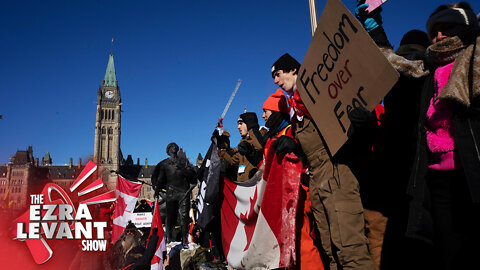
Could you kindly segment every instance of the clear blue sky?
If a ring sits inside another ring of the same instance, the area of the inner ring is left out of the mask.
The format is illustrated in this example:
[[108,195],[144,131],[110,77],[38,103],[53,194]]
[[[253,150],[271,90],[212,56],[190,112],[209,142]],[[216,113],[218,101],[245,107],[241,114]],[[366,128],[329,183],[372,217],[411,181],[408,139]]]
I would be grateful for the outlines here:
[[[55,165],[68,163],[69,157],[87,159],[93,152],[97,90],[105,74],[111,38],[114,37],[115,68],[123,103],[121,146],[124,156],[140,157],[142,165],[147,156],[150,164],[155,164],[166,157],[165,148],[168,143],[174,141],[187,152],[192,162],[200,151],[203,156],[208,148],[211,134],[238,79],[243,82],[225,118],[225,128],[232,133],[232,147],[240,140],[236,126],[237,117],[246,108],[257,113],[262,125],[261,110],[262,103],[276,88],[270,74],[270,66],[281,54],[288,52],[302,62],[311,40],[308,0],[245,1],[129,1],[125,0],[41,1],[3,0],[0,12],[0,114],[4,116],[0,123],[0,164],[5,164],[17,150],[25,150],[29,145],[33,145],[34,155],[40,158],[49,150]],[[452,3],[448,1],[421,1],[389,0],[384,6],[383,17],[386,30],[392,44],[396,47],[404,33],[412,29],[425,29],[426,18],[439,4]],[[317,10],[319,17],[326,2],[317,0]],[[345,0],[344,4],[352,11],[356,0]],[[480,1],[470,1],[475,11],[480,12]]]

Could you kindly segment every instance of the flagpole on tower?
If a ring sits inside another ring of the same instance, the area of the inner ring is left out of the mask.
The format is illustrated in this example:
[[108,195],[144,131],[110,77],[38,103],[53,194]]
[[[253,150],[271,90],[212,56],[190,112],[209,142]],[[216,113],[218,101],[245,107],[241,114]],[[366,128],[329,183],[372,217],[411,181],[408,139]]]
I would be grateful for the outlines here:
[[111,41],[110,54],[113,54],[113,49],[114,37],[112,37]]
[[316,5],[315,0],[309,0],[309,4],[310,16],[311,26],[312,38],[313,38],[315,31],[317,27],[317,20]]

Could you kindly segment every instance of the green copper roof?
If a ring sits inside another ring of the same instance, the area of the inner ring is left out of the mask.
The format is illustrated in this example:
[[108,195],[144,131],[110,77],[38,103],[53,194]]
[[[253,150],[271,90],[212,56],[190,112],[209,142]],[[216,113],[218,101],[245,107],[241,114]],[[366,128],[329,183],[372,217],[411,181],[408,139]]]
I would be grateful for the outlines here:
[[116,76],[115,72],[114,63],[113,53],[112,52],[109,56],[109,59],[107,67],[106,72],[104,79],[104,85],[102,86],[111,86],[115,87],[116,85]]

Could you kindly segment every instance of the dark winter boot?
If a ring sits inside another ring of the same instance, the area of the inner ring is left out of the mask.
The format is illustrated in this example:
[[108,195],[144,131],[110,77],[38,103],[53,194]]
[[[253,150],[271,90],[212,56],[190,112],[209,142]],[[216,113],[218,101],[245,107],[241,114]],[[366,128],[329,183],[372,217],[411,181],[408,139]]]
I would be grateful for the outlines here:
[[182,245],[184,249],[188,249],[189,248],[188,243],[188,224],[182,224],[182,229],[181,227],[182,235]]

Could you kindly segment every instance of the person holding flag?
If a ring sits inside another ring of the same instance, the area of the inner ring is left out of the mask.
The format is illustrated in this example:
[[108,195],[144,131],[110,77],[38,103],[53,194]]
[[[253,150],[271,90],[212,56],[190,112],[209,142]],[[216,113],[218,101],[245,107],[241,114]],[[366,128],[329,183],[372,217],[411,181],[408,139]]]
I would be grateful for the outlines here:
[[221,234],[222,230],[220,218],[220,209],[222,198],[221,190],[223,189],[223,181],[220,181],[225,177],[234,177],[236,173],[233,165],[228,165],[219,158],[219,151],[231,152],[229,144],[229,133],[218,127],[213,133],[211,139],[212,142],[202,164],[197,173],[197,178],[200,180],[199,193],[196,199],[196,223],[203,231],[202,245],[209,246],[217,262],[218,261],[224,261],[225,257],[222,251],[222,245]]
[[[300,63],[286,52],[271,66],[271,74],[275,84],[287,93],[290,118],[294,125],[292,133],[299,142],[308,160],[309,182],[311,206],[320,235],[323,248],[329,259],[329,269],[374,269],[367,245],[367,240],[364,233],[364,223],[363,208],[360,196],[358,181],[347,165],[332,157],[320,134],[316,125],[304,104],[297,90],[296,83]],[[289,140],[283,136],[278,139],[278,145],[282,146],[285,141],[284,151],[291,152],[296,148],[286,147]],[[355,120],[351,119],[352,125],[355,125]]]
[[[279,156],[284,163],[286,158],[292,162],[301,162],[303,167],[306,162],[305,157],[300,145],[294,138],[288,112],[287,102],[284,94],[282,90],[278,89],[275,93],[269,96],[263,105],[263,113],[262,118],[266,121],[265,125],[269,128],[268,134],[268,140],[266,141],[264,153],[265,159],[265,174],[273,177],[268,177],[267,181],[278,181],[275,176],[269,173],[272,162],[276,162]],[[302,269],[323,269],[323,264],[318,250],[312,237],[315,233],[314,226],[314,219],[312,215],[309,196],[308,195],[308,183],[302,183],[301,179],[306,177],[294,177],[301,180],[294,183],[297,190],[297,212],[295,223],[295,240],[299,249],[296,253],[295,264]],[[287,175],[295,174],[305,176],[301,166],[296,170],[284,173]],[[294,155],[285,156],[290,153]],[[275,156],[275,158],[270,157]]]
[[142,187],[141,183],[132,182],[127,180],[121,176],[117,174],[116,191],[115,190],[116,198],[114,208],[112,226],[112,238],[111,240],[113,244],[118,240],[128,224],[131,219],[132,214]]
[[158,203],[158,198],[159,197],[155,198],[154,210],[151,227],[151,231],[149,236],[149,240],[147,243],[147,250],[150,243],[153,247],[154,243],[155,245],[154,253],[150,260],[151,262],[151,270],[164,270],[164,261],[166,257],[166,246],[165,235],[163,229],[161,217],[160,212],[160,207]]
[[[267,134],[268,140],[265,145],[263,162],[259,165],[259,170],[250,180],[243,182],[235,182],[225,177],[223,191],[224,197],[221,210],[222,224],[222,237],[225,256],[229,264],[235,268],[242,269],[272,269],[276,268],[297,269],[323,269],[322,261],[310,235],[311,223],[305,219],[306,199],[301,193],[300,180],[303,169],[303,165],[300,158],[302,154],[300,147],[293,138],[289,120],[286,100],[283,93],[280,89],[274,94],[270,95],[263,105],[264,112],[263,117],[269,130]],[[286,134],[291,141],[279,143],[278,138]],[[295,148],[290,153],[282,152],[286,147]]]

